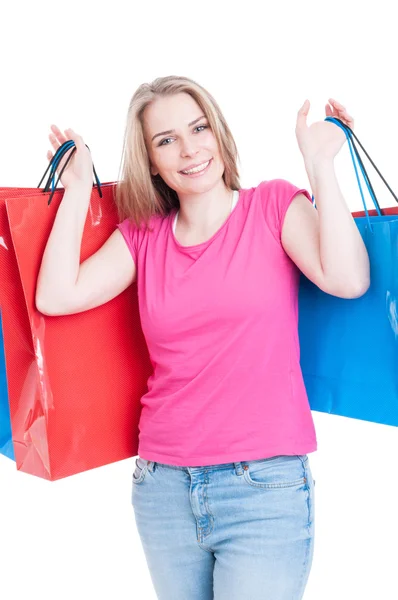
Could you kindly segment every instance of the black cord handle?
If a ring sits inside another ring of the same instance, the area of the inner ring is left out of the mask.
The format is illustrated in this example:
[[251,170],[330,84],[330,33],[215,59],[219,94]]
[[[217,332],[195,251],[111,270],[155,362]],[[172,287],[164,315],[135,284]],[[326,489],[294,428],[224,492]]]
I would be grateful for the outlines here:
[[[48,205],[50,205],[58,183],[64,171],[76,150],[77,150],[73,140],[68,140],[60,146],[55,154],[52,158],[48,166],[37,187],[40,188],[41,185],[47,173],[50,169],[49,177],[43,191],[45,193],[49,191],[51,182],[53,185],[53,189],[48,202]],[[54,182],[56,171],[56,167],[57,165],[68,150],[73,147],[73,149],[61,170],[54,186]],[[93,163],[93,170],[99,193],[101,199],[103,196],[100,182]],[[89,149],[88,144],[84,145]]]

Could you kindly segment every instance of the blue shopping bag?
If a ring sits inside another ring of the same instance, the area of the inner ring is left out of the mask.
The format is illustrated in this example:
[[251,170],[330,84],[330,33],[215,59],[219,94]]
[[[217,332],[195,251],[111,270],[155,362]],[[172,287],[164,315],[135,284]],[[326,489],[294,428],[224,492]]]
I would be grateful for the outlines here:
[[11,423],[8,399],[7,381],[3,337],[1,311],[0,312],[0,453],[15,461],[15,458],[12,439]]
[[[323,292],[302,274],[299,291],[299,330],[301,367],[311,409],[318,411],[398,427],[398,207],[380,210],[372,186],[352,137],[357,138],[350,129],[336,119],[326,118],[340,126],[346,133],[364,207],[364,213],[352,213],[369,255],[371,283],[367,292],[358,299],[342,299]],[[359,167],[376,210],[367,211],[356,162]],[[398,203],[397,198],[358,140],[357,141]]]

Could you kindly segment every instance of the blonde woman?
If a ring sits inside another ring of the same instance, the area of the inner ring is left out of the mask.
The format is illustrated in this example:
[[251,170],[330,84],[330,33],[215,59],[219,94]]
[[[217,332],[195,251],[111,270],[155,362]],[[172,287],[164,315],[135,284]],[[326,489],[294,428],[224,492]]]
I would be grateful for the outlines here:
[[[124,144],[123,165],[116,198],[120,222],[102,248],[79,266],[80,245],[92,187],[92,161],[83,139],[69,128],[64,134],[54,125],[50,137],[54,151],[69,138],[75,141],[77,151],[61,178],[66,189],[43,257],[36,297],[37,307],[46,314],[71,314],[90,309],[109,301],[136,281],[142,326],[154,368],[142,401],[138,457],[133,474],[132,497],[135,519],[156,594],[160,600],[301,600],[312,564],[314,544],[314,484],[307,454],[318,449],[314,426],[300,367],[298,331],[298,289],[301,271],[326,293],[350,299],[364,294],[370,283],[367,251],[335,178],[333,159],[345,142],[344,132],[334,124],[322,121],[307,127],[308,100],[298,112],[296,133],[318,209],[313,208],[309,192],[281,179],[265,180],[251,188],[241,188],[236,161],[238,155],[233,136],[213,96],[190,78],[170,76],[139,86],[129,105]],[[342,105],[330,98],[325,115],[336,116],[353,128],[353,120]]]

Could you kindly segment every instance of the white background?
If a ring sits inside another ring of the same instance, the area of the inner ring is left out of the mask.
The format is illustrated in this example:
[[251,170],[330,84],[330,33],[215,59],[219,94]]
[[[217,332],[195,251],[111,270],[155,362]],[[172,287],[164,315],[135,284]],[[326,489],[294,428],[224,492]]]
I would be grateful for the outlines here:
[[[397,53],[396,19],[392,15],[393,2],[362,3],[348,2],[178,2],[174,0],[124,3],[115,0],[105,4],[81,2],[17,2],[2,9],[0,103],[1,134],[0,163],[1,186],[37,186],[47,166],[48,134],[52,122],[64,129],[71,126],[88,143],[101,182],[116,180],[128,103],[138,85],[163,75],[185,75],[198,81],[218,100],[240,149],[241,187],[253,187],[263,180],[282,176],[300,186],[309,186],[294,130],[297,111],[307,97],[311,102],[309,122],[324,119],[324,104],[330,96],[342,102],[356,119],[356,133],[394,190],[398,190]],[[130,501],[134,458],[51,483],[15,470],[15,463],[0,455],[0,596],[12,600],[27,598],[51,600],[155,599],[154,593],[135,524]],[[397,472],[398,436],[397,428],[314,412],[319,451],[308,455],[316,485],[316,538],[313,564],[304,600],[397,600],[398,514]],[[335,162],[341,188],[351,210],[362,208],[347,144]],[[382,208],[396,203],[378,180],[375,184]]]

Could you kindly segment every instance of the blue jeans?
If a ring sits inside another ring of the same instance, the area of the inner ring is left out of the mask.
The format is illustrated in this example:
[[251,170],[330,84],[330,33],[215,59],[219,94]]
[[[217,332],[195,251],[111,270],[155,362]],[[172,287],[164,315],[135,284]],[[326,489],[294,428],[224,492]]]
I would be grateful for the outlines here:
[[136,524],[156,594],[159,600],[300,600],[303,596],[312,563],[314,544],[314,484],[307,455],[282,455],[263,459],[196,467],[180,467],[150,461],[137,457],[133,475],[132,502]]

